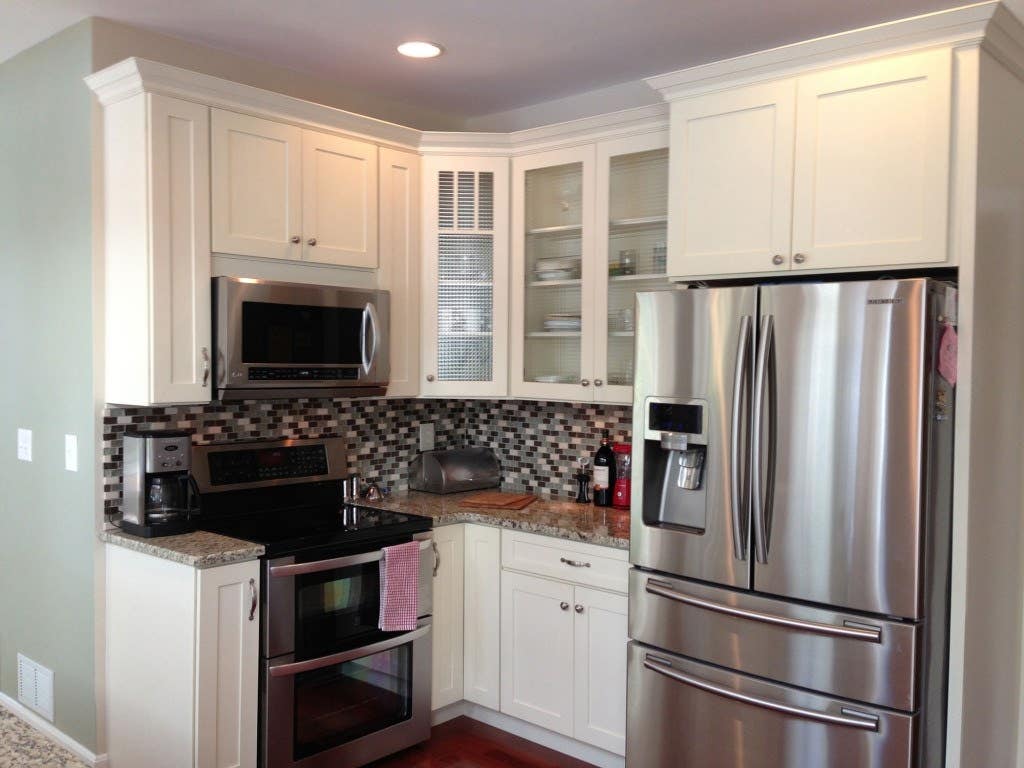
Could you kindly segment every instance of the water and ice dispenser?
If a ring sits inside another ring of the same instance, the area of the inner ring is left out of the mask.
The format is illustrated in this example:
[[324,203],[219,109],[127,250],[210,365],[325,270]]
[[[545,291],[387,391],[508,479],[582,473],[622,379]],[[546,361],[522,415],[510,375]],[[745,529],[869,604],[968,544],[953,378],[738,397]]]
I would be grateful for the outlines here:
[[707,499],[705,479],[708,457],[706,414],[708,405],[703,401],[661,398],[648,398],[645,404],[644,465],[644,501],[643,516],[645,524],[675,526],[702,532],[706,526],[706,505]]

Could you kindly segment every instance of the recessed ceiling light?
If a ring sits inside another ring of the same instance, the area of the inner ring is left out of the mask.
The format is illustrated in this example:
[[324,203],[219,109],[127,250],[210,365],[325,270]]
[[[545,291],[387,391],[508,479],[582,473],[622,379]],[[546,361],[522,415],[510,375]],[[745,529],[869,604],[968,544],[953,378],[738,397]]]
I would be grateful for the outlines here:
[[439,44],[423,41],[406,41],[397,46],[397,51],[404,56],[415,58],[433,58],[442,54],[444,50]]

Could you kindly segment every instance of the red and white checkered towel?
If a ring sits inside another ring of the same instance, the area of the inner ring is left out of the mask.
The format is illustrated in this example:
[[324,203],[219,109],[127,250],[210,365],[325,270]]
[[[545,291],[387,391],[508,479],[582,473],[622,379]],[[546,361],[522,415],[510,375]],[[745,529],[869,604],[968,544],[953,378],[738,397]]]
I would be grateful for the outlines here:
[[419,575],[420,563],[420,544],[417,540],[401,544],[383,548],[380,566],[380,607],[379,628],[384,631],[392,632],[413,630],[417,628]]

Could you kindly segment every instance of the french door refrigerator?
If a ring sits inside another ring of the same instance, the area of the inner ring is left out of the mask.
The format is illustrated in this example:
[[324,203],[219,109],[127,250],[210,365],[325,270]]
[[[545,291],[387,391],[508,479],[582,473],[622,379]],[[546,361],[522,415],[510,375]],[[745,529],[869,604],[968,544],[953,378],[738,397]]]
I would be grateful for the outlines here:
[[924,278],[664,290],[638,294],[637,300],[628,682],[627,767],[632,768],[869,768],[943,765],[950,528],[953,386],[937,373],[938,346],[955,288]]

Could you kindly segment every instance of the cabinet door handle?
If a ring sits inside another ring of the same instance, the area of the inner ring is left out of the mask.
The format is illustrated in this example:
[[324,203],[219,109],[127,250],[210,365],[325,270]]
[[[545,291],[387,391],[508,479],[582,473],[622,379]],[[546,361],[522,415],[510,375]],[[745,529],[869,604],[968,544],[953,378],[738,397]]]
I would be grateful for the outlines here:
[[602,379],[595,379],[594,382],[595,387],[599,387],[603,386],[604,383]]
[[794,262],[798,264],[803,264],[806,260],[806,256],[801,253],[796,253],[793,257]]
[[576,604],[574,608],[575,612],[578,614],[582,614],[584,611],[584,606],[580,604]]
[[307,244],[310,246],[316,246],[318,240],[314,237],[312,237],[307,240]]
[[293,244],[299,244],[301,241],[301,237],[298,235],[294,235],[290,237],[290,242]]
[[772,257],[772,263],[775,265],[782,265],[784,262],[784,256],[777,254]]
[[207,387],[210,379],[210,357],[208,347],[203,347],[201,351],[203,363],[202,387]]
[[587,379],[583,379],[579,382],[583,387],[587,387],[590,385],[590,381]]
[[434,382],[436,377],[432,374],[428,374],[425,379],[429,382]]
[[433,570],[433,576],[437,576],[441,561],[439,550],[437,546],[436,541],[432,540],[431,544],[435,560]]
[[560,606],[561,610],[566,611],[569,609],[569,603],[565,601],[561,601]]
[[254,621],[258,607],[258,595],[255,580],[254,578],[250,578],[249,583],[251,598],[251,604],[248,619],[250,622]]
[[574,560],[573,560],[561,557],[560,562],[573,567],[578,567],[590,568],[592,563]]

